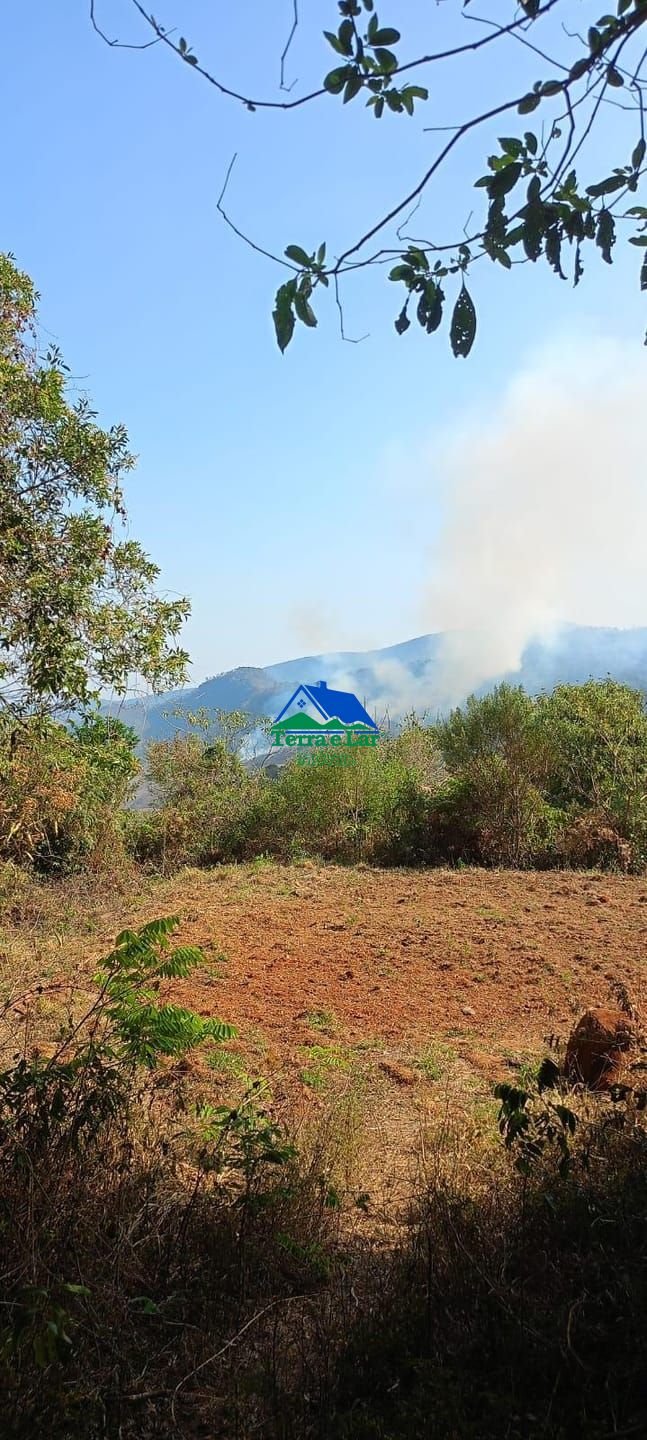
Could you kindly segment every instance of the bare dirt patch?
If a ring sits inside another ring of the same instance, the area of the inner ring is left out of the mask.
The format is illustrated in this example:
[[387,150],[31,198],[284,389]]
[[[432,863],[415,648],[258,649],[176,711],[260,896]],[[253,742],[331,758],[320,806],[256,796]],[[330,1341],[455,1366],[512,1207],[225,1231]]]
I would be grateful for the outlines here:
[[476,1069],[495,1074],[508,1056],[522,1057],[539,1049],[549,1032],[568,1034],[574,1016],[587,1006],[607,1001],[611,982],[622,979],[640,1007],[647,956],[647,886],[642,879],[601,875],[434,870],[425,872],[260,865],[187,876],[168,887],[166,898],[184,912],[183,937],[227,958],[193,981],[187,996],[198,1011],[223,1013],[245,1033],[260,1028],[270,1048],[282,1054],[325,1034],[354,1047],[361,1043],[414,1053],[435,1039],[460,1050]]
[[[241,1053],[255,1055],[257,1067],[311,1069],[310,1052],[323,1071],[345,1072],[334,1056],[367,1052],[403,1069],[396,1083],[438,1078],[450,1054],[488,1082],[504,1072],[510,1059],[523,1063],[540,1054],[549,1033],[567,1037],[575,1018],[588,1006],[609,1003],[611,982],[622,980],[639,1009],[644,1008],[647,952],[647,882],[641,878],[594,874],[461,870],[376,870],[304,863],[290,866],[257,863],[184,873],[151,886],[145,898],[132,902],[116,898],[114,917],[107,905],[90,925],[67,918],[64,934],[39,935],[25,968],[25,979],[44,979],[49,988],[61,978],[82,985],[123,924],[138,924],[154,915],[176,913],[182,918],[178,941],[201,945],[209,963],[188,982],[172,985],[173,997],[205,1014],[219,1014],[239,1027]],[[14,969],[25,938],[8,926],[3,933],[6,970]]]
[[304,1052],[329,1049],[328,1068],[335,1071],[334,1052],[379,1052],[388,1059],[433,1080],[451,1052],[487,1081],[502,1073],[510,1059],[524,1062],[541,1052],[547,1034],[567,1035],[576,1016],[589,1006],[608,1003],[612,981],[622,980],[639,1008],[644,1008],[647,949],[647,884],[644,879],[600,874],[495,872],[472,869],[413,871],[323,866],[308,862],[292,866],[260,863],[186,872],[151,887],[144,900],[120,905],[114,917],[104,909],[91,928],[68,924],[66,936],[42,937],[28,967],[32,976],[40,967],[50,985],[61,973],[81,984],[123,923],[138,924],[156,914],[178,913],[182,921],[178,939],[202,946],[209,964],[186,983],[173,985],[173,996],[203,1013],[220,1015],[238,1026],[243,1050],[251,1049],[273,1069],[289,1063],[305,1069]]

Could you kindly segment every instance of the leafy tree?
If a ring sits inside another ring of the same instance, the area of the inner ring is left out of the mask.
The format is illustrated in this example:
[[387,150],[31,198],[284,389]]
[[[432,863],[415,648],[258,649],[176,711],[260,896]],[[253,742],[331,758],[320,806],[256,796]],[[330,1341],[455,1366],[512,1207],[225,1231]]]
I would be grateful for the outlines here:
[[516,866],[527,863],[541,845],[549,820],[543,792],[549,767],[550,752],[547,737],[538,722],[536,702],[521,688],[502,684],[484,698],[470,697],[463,708],[454,710],[448,718],[437,726],[438,742],[452,780],[449,789],[449,802],[460,833],[466,837],[473,832],[478,858]]
[[85,708],[106,686],[122,693],[137,673],[156,688],[183,680],[188,656],[174,643],[189,608],[186,599],[166,600],[155,594],[154,584],[159,572],[135,540],[117,537],[118,524],[126,520],[120,480],[134,465],[123,426],[101,429],[87,399],[71,400],[66,382],[67,368],[56,350],[41,358],[35,345],[36,293],[29,279],[7,254],[0,255],[0,700],[11,716]]
[[[634,202],[645,167],[646,146],[644,116],[647,0],[616,0],[601,17],[589,0],[576,7],[564,0],[505,0],[489,17],[476,14],[470,0],[454,0],[455,19],[470,22],[470,34],[437,40],[438,6],[429,7],[429,45],[425,55],[409,57],[399,29],[376,13],[375,0],[340,0],[323,35],[329,58],[318,85],[301,95],[285,83],[288,52],[302,20],[297,0],[288,37],[277,32],[281,97],[268,99],[230,85],[205,62],[177,29],[158,20],[141,0],[130,1],[152,37],[124,42],[108,35],[99,16],[100,0],[89,0],[93,28],[110,45],[145,49],[156,43],[167,48],[205,80],[220,98],[243,105],[251,112],[296,111],[309,104],[365,104],[378,122],[409,124],[429,107],[430,125],[438,138],[425,172],[407,194],[388,199],[368,221],[363,234],[344,243],[332,259],[325,243],[289,244],[280,256],[240,229],[223,205],[232,161],[218,203],[221,216],[242,241],[289,272],[276,294],[273,316],[278,346],[284,352],[298,323],[316,328],[315,296],[332,282],[338,304],[341,279],[367,267],[391,265],[387,275],[404,293],[394,327],[402,335],[414,320],[429,334],[437,331],[450,307],[449,337],[454,356],[469,355],[477,330],[476,307],[466,281],[475,263],[484,257],[508,270],[515,263],[545,261],[558,277],[580,283],[585,252],[596,251],[608,265],[620,231],[639,249],[641,289],[647,289],[647,208]],[[415,237],[407,232],[412,218],[440,175],[456,158],[464,139],[482,130],[492,148],[484,173],[474,181],[485,203],[472,223],[475,200],[470,191],[463,198],[464,224],[458,237],[431,240],[419,215]],[[451,95],[484,91],[492,96],[486,108],[471,107],[463,119],[435,108],[436,77],[451,66]],[[589,154],[590,137],[604,131],[610,113],[627,121],[617,140],[616,165],[599,172]],[[537,78],[529,81],[527,54],[532,54]],[[455,62],[470,65],[461,85]],[[504,121],[510,131],[491,145]]]
[[554,803],[595,814],[631,843],[633,865],[643,863],[647,857],[647,716],[643,694],[626,685],[608,679],[602,682],[592,681],[582,685],[561,685],[539,702],[540,718],[551,752],[549,790]]

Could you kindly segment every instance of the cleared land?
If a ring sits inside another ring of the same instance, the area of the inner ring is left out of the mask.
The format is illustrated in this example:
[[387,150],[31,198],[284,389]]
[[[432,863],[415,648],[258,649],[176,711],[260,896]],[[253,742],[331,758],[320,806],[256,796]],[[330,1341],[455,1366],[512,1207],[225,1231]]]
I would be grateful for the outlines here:
[[[168,987],[175,999],[235,1023],[241,1034],[231,1053],[252,1054],[257,1068],[301,1079],[306,1047],[330,1045],[433,1075],[433,1047],[459,1059],[486,1082],[506,1073],[511,1062],[524,1063],[540,1055],[548,1034],[566,1037],[577,1014],[587,1005],[608,1001],[612,983],[623,981],[637,1006],[644,1009],[647,950],[647,884],[645,879],[598,874],[493,872],[478,870],[383,871],[306,863],[287,866],[258,862],[205,872],[189,871],[153,885],[144,899],[110,901],[91,922],[69,900],[65,918],[27,929],[4,921],[2,969],[5,992],[13,992],[21,1009],[30,1004],[45,1017],[57,986],[84,985],[119,927],[173,912],[182,918],[179,940],[202,946],[209,964],[189,981]],[[24,991],[40,979],[47,985],[50,1000]]]

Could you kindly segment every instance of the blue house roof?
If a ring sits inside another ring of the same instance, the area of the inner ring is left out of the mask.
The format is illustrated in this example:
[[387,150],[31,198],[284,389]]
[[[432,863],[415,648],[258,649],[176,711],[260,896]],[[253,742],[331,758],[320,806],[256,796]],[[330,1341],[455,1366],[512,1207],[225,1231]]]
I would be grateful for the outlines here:
[[277,718],[278,721],[290,708],[300,691],[304,691],[326,720],[336,718],[344,724],[351,725],[359,722],[377,732],[378,727],[353,693],[330,689],[323,680],[315,684],[299,685]]
[[377,729],[375,723],[354,694],[347,692],[329,689],[325,681],[315,685],[304,685],[304,688],[311,698],[324,712],[327,718],[337,717],[345,724],[351,724],[359,722],[368,725],[373,729]]

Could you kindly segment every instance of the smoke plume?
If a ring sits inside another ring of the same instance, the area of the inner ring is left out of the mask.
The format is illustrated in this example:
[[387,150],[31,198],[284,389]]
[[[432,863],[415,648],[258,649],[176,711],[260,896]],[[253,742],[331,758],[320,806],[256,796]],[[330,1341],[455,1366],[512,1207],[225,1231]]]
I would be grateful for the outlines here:
[[595,339],[586,343],[562,343],[546,350],[513,379],[489,415],[473,417],[435,451],[433,466],[444,511],[424,613],[428,630],[448,632],[442,644],[434,688],[441,704],[458,701],[482,682],[519,668],[525,645],[535,636],[548,637],[562,621],[623,626],[647,622],[647,467],[645,461],[646,380],[644,353],[637,346]]

